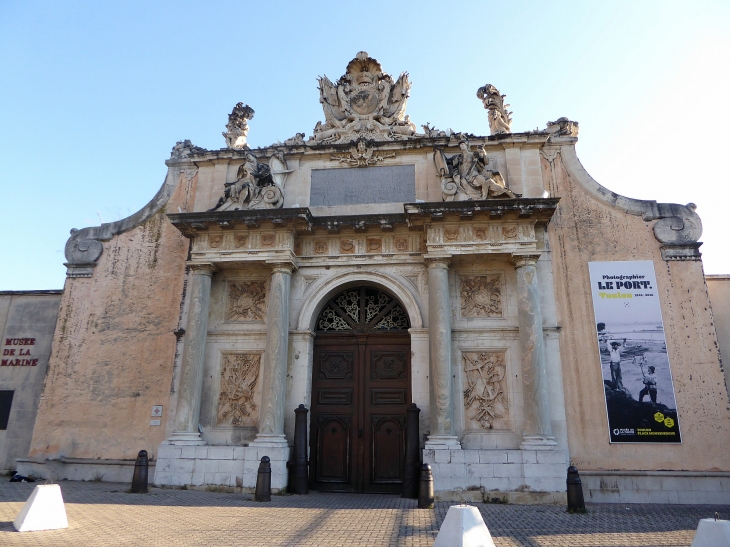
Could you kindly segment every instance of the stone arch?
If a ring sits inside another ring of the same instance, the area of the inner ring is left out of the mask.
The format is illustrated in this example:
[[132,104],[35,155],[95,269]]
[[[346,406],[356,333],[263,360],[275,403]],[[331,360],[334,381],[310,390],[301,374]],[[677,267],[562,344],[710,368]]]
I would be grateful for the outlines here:
[[423,317],[421,312],[420,301],[408,288],[405,283],[392,276],[378,272],[349,271],[328,278],[318,285],[313,285],[307,296],[306,292],[297,323],[297,330],[314,332],[315,328],[315,323],[321,310],[335,294],[350,287],[366,285],[385,290],[393,295],[401,304],[409,317],[411,328],[424,328]]

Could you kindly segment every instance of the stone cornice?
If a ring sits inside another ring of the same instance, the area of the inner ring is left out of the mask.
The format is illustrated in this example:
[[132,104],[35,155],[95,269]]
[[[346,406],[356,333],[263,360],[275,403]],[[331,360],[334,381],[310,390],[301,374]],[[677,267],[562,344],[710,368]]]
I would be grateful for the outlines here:
[[219,227],[225,230],[244,225],[251,228],[263,226],[306,232],[324,231],[335,234],[344,229],[352,229],[357,232],[375,228],[387,232],[398,226],[407,226],[412,229],[419,229],[431,222],[467,220],[506,220],[529,219],[546,224],[552,216],[559,202],[559,198],[520,198],[516,199],[495,199],[480,201],[414,203],[404,204],[404,213],[367,214],[331,216],[313,216],[308,207],[292,208],[168,214],[171,223],[187,237],[193,238],[212,227]]
[[616,209],[632,215],[641,216],[644,221],[657,220],[653,229],[655,237],[662,245],[662,256],[664,260],[699,260],[701,256],[699,250],[702,224],[693,204],[684,205],[629,198],[610,191],[592,178],[579,161],[573,141],[562,144],[560,149],[563,165],[574,180],[595,199]]

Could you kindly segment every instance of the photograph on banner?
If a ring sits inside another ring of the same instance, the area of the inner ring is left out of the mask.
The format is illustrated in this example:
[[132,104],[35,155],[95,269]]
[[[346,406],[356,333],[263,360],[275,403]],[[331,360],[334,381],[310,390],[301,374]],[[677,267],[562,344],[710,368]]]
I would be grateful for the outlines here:
[[589,262],[589,268],[599,350],[599,360],[602,371],[610,439],[610,443],[681,443],[681,437],[674,390],[668,355],[653,261],[618,261],[614,262]]

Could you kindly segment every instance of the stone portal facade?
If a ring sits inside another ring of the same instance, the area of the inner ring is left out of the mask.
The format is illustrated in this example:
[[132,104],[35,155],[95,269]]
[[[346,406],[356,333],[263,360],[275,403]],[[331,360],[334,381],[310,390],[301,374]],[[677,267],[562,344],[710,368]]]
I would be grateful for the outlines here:
[[[73,231],[66,248],[68,275],[46,385],[28,457],[20,463],[25,472],[71,474],[57,463],[72,457],[78,477],[92,460],[131,460],[142,447],[154,457],[156,484],[254,488],[259,458],[271,457],[273,489],[285,489],[297,405],[317,409],[310,422],[310,480],[333,489],[388,491],[398,485],[399,441],[406,407],[413,402],[420,408],[421,460],[433,466],[437,496],[557,502],[564,498],[566,469],[571,461],[598,484],[587,493],[588,499],[605,501],[659,500],[693,490],[709,502],[730,501],[728,403],[699,253],[701,224],[694,207],[635,200],[608,191],[585,172],[575,154],[579,124],[562,117],[541,131],[514,134],[504,97],[492,84],[476,91],[487,112],[488,137],[424,127],[420,133],[405,113],[411,86],[407,73],[394,80],[372,57],[360,51],[337,81],[319,79],[324,119],[307,139],[303,133],[269,147],[251,149],[246,141],[254,110],[240,102],[229,117],[225,149],[205,150],[183,140],[173,148],[164,185],[148,205],[127,220]],[[588,261],[650,260],[654,262],[683,429],[682,445],[609,445],[596,326],[592,313]],[[384,384],[390,375],[401,383]]]

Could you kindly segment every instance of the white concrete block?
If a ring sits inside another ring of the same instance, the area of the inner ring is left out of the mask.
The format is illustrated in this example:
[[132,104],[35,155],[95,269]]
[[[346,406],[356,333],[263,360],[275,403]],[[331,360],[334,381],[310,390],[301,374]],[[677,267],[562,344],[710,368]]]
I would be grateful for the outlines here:
[[649,492],[646,490],[620,490],[620,499],[621,503],[649,503]]
[[495,546],[489,531],[476,507],[468,506],[453,506],[449,509],[440,529],[433,547],[491,547]]
[[245,452],[246,448],[244,447],[234,447],[233,459],[238,460],[244,460],[245,458]]
[[480,463],[480,450],[463,450],[460,452],[464,454],[464,462],[468,464]]
[[180,457],[184,459],[192,459],[196,458],[196,450],[197,446],[182,446],[181,449],[181,453]]
[[548,450],[544,451],[536,451],[537,463],[544,464],[559,464],[564,465],[566,474],[567,472],[567,466],[566,457],[564,452],[560,450]]
[[29,498],[12,524],[18,532],[61,529],[68,527],[68,522],[60,486],[57,484],[37,485]]
[[435,453],[436,451],[432,449],[425,449],[422,451],[423,463],[435,463]]
[[494,476],[499,478],[500,477],[504,477],[508,478],[513,477],[523,477],[523,465],[519,464],[494,464]]
[[233,459],[233,453],[234,447],[230,446],[208,446],[208,459],[227,460]]
[[205,484],[204,479],[204,473],[197,472],[193,472],[195,473],[192,473],[191,485],[198,486]]
[[480,458],[480,463],[493,463],[497,464],[501,463],[506,464],[508,460],[507,451],[499,450],[479,450]]
[[194,471],[196,460],[192,459],[179,459],[172,462],[172,471],[176,473],[191,473]]
[[208,455],[208,446],[195,446],[195,456],[193,456],[197,459],[207,459]]
[[678,504],[678,496],[677,491],[673,490],[648,490],[648,503]]
[[522,453],[523,462],[526,463],[537,463],[537,451],[533,450],[523,450]]
[[523,463],[524,460],[522,451],[518,450],[510,450],[506,451],[507,459],[507,463]]
[[[481,484],[481,479],[494,477],[494,464],[466,464],[466,475],[468,483],[477,485]],[[480,479],[475,482],[471,480],[475,478]]]
[[705,519],[701,519],[698,526],[694,539],[690,547],[730,547],[730,521],[726,520]]
[[465,452],[464,450],[450,450],[450,459],[451,463],[466,463]]
[[435,462],[440,463],[451,463],[451,457],[450,450],[434,450],[435,454],[434,458]]

